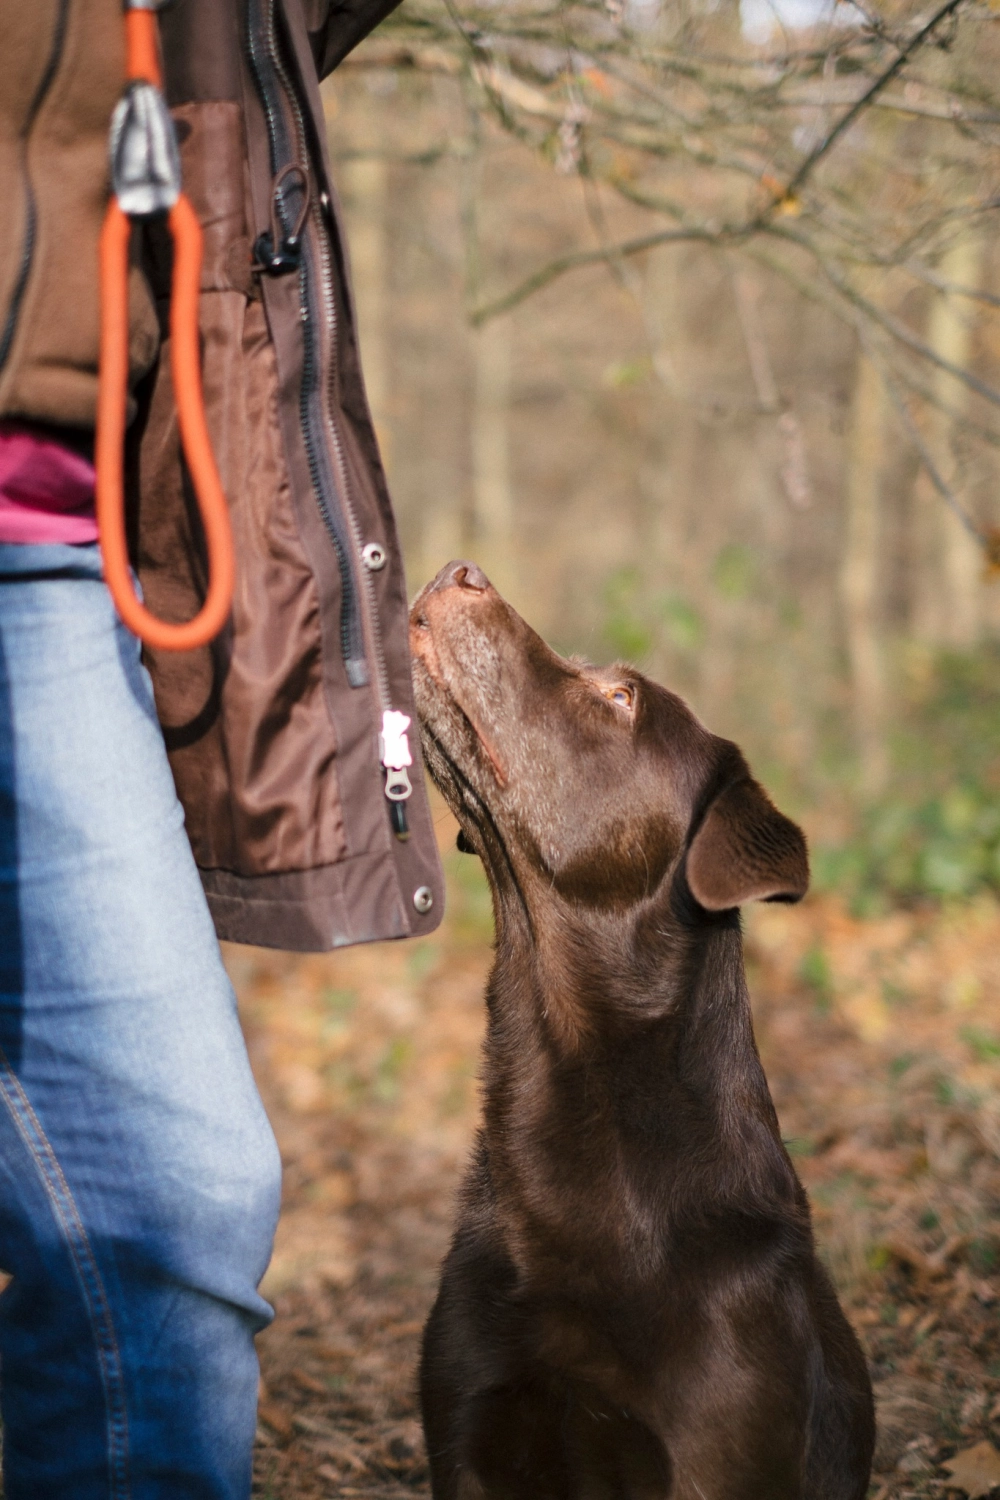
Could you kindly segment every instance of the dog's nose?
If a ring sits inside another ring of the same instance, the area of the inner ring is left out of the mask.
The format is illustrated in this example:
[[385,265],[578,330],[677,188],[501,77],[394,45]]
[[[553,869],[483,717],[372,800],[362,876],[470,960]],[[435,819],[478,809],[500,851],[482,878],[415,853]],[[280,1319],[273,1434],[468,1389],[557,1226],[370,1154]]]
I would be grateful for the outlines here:
[[456,560],[445,566],[436,577],[430,587],[431,593],[453,587],[457,587],[480,593],[485,592],[489,587],[489,581],[481,569],[474,563],[463,560]]

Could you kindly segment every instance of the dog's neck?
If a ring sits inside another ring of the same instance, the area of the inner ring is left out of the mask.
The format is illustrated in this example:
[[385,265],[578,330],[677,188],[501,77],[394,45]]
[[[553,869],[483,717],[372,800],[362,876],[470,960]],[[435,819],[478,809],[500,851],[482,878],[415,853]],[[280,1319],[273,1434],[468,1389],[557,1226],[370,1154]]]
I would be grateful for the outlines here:
[[609,1206],[606,1228],[620,1256],[627,1245],[650,1264],[684,1218],[698,1220],[773,1204],[776,1214],[786,1214],[796,1198],[795,1179],[780,1144],[776,1116],[755,1047],[738,920],[733,917],[690,926],[669,913],[649,913],[642,928],[589,913],[576,925],[571,912],[529,933],[525,924],[503,927],[488,990],[489,1019],[486,1044],[486,1142],[496,1173],[513,1198],[526,1191],[525,1213],[550,1220],[554,1237],[593,1207],[595,1184],[601,1184]]
[[731,1077],[732,1062],[746,1052],[756,1059],[745,977],[740,924],[737,912],[695,920],[666,900],[637,911],[577,907],[548,900],[525,915],[511,902],[497,903],[496,958],[488,992],[497,1000],[491,1012],[512,1011],[555,1061],[567,1066],[588,1054],[592,1062],[640,1033],[648,1044],[673,1043],[681,1038],[708,1051],[716,1067]]

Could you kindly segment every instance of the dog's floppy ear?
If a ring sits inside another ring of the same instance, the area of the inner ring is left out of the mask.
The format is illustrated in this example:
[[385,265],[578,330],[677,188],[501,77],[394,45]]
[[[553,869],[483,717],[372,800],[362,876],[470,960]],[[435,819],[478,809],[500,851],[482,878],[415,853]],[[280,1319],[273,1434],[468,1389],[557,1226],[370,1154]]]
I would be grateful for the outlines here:
[[809,877],[806,841],[799,827],[775,808],[761,787],[747,776],[729,785],[710,805],[687,853],[686,872],[689,888],[700,905],[710,911],[728,910],[750,900],[798,901],[806,893]]

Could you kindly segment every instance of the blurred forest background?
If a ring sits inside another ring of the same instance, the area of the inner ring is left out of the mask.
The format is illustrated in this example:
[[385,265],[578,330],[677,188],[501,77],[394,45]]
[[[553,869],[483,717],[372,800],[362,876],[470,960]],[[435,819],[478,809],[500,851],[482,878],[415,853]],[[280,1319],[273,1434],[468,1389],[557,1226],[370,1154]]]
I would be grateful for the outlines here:
[[556,649],[629,659],[685,694],[712,728],[745,744],[758,771],[810,826],[821,884],[850,885],[857,899],[961,894],[1000,882],[996,673],[1000,588],[994,580],[1000,463],[1000,18],[995,5],[959,0],[928,10],[894,0],[875,9],[816,0],[675,0],[519,0],[450,12],[441,0],[409,0],[326,86],[330,141],[349,226],[366,370],[414,589],[454,555],[472,555]]
[[[1000,469],[1000,7],[984,0],[861,0],[829,7],[824,0],[408,0],[324,85],[331,153],[347,220],[366,374],[414,592],[452,556],[472,556],[555,648],[601,661],[624,657],[684,694],[713,730],[736,738],[782,807],[802,821],[813,845],[814,891],[801,908],[745,912],[754,1021],[786,1140],[811,1196],[820,1244],[872,1364],[881,1425],[872,1497],[983,1496],[1000,1483]],[[454,851],[455,822],[435,801],[450,898],[441,931],[419,942],[305,958],[232,948],[228,954],[255,1067],[286,1161],[286,1206],[266,1287],[279,1317],[262,1339],[263,1381],[254,1493],[274,1500],[427,1494],[415,1395],[417,1345],[449,1234],[453,1194],[478,1113],[477,1056],[493,927],[480,863]]]

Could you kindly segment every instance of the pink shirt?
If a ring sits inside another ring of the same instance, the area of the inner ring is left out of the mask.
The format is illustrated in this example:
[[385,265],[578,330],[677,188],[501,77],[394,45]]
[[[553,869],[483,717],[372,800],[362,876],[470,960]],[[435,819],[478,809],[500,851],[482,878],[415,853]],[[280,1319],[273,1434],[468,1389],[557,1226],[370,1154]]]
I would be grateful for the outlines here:
[[91,543],[99,539],[94,510],[95,469],[87,459],[54,440],[10,423],[0,423],[0,543]]

